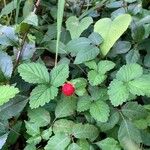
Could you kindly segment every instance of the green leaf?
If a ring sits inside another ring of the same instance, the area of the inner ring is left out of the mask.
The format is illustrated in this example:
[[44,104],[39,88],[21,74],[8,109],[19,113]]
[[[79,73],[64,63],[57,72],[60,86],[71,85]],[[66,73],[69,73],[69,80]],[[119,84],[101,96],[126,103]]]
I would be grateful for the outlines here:
[[118,138],[120,142],[125,141],[123,140],[128,139],[137,143],[141,143],[142,142],[140,134],[140,131],[135,127],[133,123],[129,121],[124,119],[121,124],[118,132]]
[[89,144],[87,140],[81,139],[80,138],[77,142],[78,145],[80,146],[81,150],[89,150],[89,149],[91,150],[93,149],[90,149],[90,144]]
[[81,50],[77,53],[74,63],[75,64],[80,64],[93,59],[99,54],[99,50],[96,46],[90,45],[85,49]]
[[122,103],[127,101],[129,97],[129,92],[126,86],[123,82],[116,79],[114,79],[110,84],[108,88],[108,92],[109,98],[112,104],[112,105],[117,106],[122,104]]
[[68,116],[73,115],[76,109],[77,101],[75,97],[67,97],[62,100],[60,100],[56,107],[55,112],[55,114],[56,118],[60,118]]
[[91,40],[94,45],[98,45],[102,43],[103,41],[103,39],[99,33],[93,32],[89,35],[88,39],[89,38]]
[[119,69],[119,70],[116,75],[116,78],[121,81],[127,82],[134,79],[139,78],[143,73],[143,69],[140,65],[136,64],[128,64],[123,66]]
[[28,101],[27,97],[18,95],[16,96],[14,96],[16,97],[12,99],[12,100],[1,106],[0,107],[0,117],[2,120],[6,120],[12,118],[14,116],[18,115],[23,109],[26,105]]
[[69,76],[69,66],[66,64],[61,64],[52,69],[52,71],[50,73],[51,84],[56,87],[58,87],[62,85],[66,80]]
[[109,71],[115,67],[115,63],[111,62],[113,61],[104,60],[102,62],[101,60],[98,64],[98,72],[102,74],[104,74]]
[[73,132],[72,134],[77,138],[82,139],[88,139],[92,141],[94,141],[97,137],[99,133],[98,129],[93,125],[88,124],[84,124],[84,125],[80,123],[77,124],[76,123],[73,127],[72,133]]
[[139,119],[141,120],[136,120],[134,121],[134,125],[139,129],[143,129],[143,130],[147,128],[148,126],[147,120],[145,119]]
[[92,61],[86,62],[85,63],[86,66],[90,69],[97,70],[97,65],[95,61],[93,59]]
[[119,141],[114,140],[116,139],[110,138],[109,137],[101,141],[97,142],[96,143],[97,146],[103,150],[121,150],[121,148],[118,142]]
[[103,18],[96,22],[94,26],[94,32],[98,32],[102,37],[104,40],[102,44],[100,46],[101,51],[104,56],[107,55],[107,54],[111,48],[114,44],[127,29],[130,24],[131,20],[131,16],[128,14],[125,14],[121,15],[116,18],[112,21],[111,19],[107,18]]
[[61,119],[56,121],[55,122],[53,126],[53,131],[55,134],[60,133],[65,133],[71,135],[72,131],[72,129],[75,124],[73,121],[65,119]]
[[87,17],[83,18],[80,22],[79,20],[76,16],[72,16],[68,18],[66,22],[66,26],[68,31],[69,29],[71,36],[71,38],[74,39],[78,38],[84,30],[88,28],[91,23],[92,25],[93,21],[92,17]]
[[29,99],[30,99],[29,103],[31,108],[33,109],[34,108],[38,108],[39,106],[43,106],[51,100],[55,98],[56,97],[58,93],[58,89],[56,87],[52,86],[43,85],[39,85],[33,89],[30,95]]
[[90,107],[90,113],[93,118],[98,121],[105,122],[107,121],[109,116],[110,110],[108,105],[104,102],[100,100],[93,102]]
[[49,139],[48,143],[45,147],[45,150],[51,150],[49,149],[56,150],[65,150],[65,148],[69,145],[70,141],[71,141],[69,136],[63,133],[58,133],[60,134],[57,134],[53,136]]
[[2,51],[0,51],[0,69],[6,78],[10,78],[12,73],[13,67],[13,65],[11,57],[6,53]]
[[89,96],[82,96],[81,98],[80,96],[77,104],[77,110],[78,112],[82,112],[88,110],[90,108],[92,101],[91,102],[91,97]]
[[23,9],[23,16],[24,18],[28,16],[32,11],[34,4],[32,0],[29,0],[25,1],[25,3]]
[[36,123],[39,127],[43,127],[48,125],[50,122],[50,118],[51,120],[49,112],[43,108],[38,108],[37,109],[33,109],[33,111],[31,108],[28,112],[28,117],[31,119],[29,121],[33,123]]
[[8,135],[8,133],[5,134],[0,136],[0,149],[2,149],[2,148],[6,142]]
[[34,144],[35,145],[40,143],[42,139],[41,136],[37,135],[39,136],[30,137],[26,142],[30,144]]
[[80,146],[77,145],[79,144],[73,143],[68,146],[67,150],[81,150]]
[[52,128],[47,128],[49,129],[44,130],[41,134],[42,139],[46,140],[50,140],[49,139],[52,134]]
[[123,115],[129,118],[130,119],[134,120],[144,118],[147,116],[147,112],[144,107],[136,102],[130,102],[126,103],[122,108],[122,111]]
[[141,77],[131,81],[128,83],[129,89],[129,90],[132,94],[140,96],[140,95],[145,96],[143,95],[150,96],[150,74],[145,74],[147,75],[142,75]]
[[21,64],[18,68],[18,73],[19,71],[20,75],[24,81],[25,80],[26,82],[33,83],[48,83],[49,81],[49,74],[46,67],[42,64],[38,63],[23,63],[25,64]]
[[88,77],[89,83],[93,86],[99,85],[100,84],[106,79],[106,75],[96,72],[98,71],[92,70],[88,72]]
[[13,87],[15,86],[6,85],[2,85],[4,86],[0,86],[0,96],[1,94],[0,99],[0,106],[7,102],[12,98],[16,96],[15,95],[19,93],[19,92],[18,88]]
[[23,149],[26,150],[36,150],[36,146],[33,144],[30,144],[26,145],[27,146]]
[[37,15],[33,12],[31,12],[23,21],[22,23],[24,23],[35,26],[38,26],[38,19]]

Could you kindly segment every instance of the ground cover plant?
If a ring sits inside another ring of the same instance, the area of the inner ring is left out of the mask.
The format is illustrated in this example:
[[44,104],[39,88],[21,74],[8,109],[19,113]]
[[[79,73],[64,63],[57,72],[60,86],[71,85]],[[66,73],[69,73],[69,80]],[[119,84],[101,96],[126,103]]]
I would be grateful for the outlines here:
[[0,15],[0,149],[5,150],[150,150],[150,35],[150,1],[146,0],[42,0],[0,0],[0,6],[1,10]]

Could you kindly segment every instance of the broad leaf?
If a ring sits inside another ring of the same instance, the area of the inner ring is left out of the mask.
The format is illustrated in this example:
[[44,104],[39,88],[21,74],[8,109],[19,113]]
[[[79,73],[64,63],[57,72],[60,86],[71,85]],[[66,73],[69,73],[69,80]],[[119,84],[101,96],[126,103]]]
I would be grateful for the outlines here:
[[0,96],[1,94],[0,99],[0,106],[7,102],[17,94],[19,93],[19,92],[18,88],[13,87],[15,86],[6,85],[2,85],[4,86],[0,86]]
[[47,129],[42,132],[41,135],[42,139],[46,140],[50,140],[49,139],[52,134],[52,128],[51,127]]
[[59,65],[54,68],[53,69],[50,74],[51,84],[56,87],[58,87],[62,85],[66,80],[69,76],[69,66],[66,64],[61,64]]
[[102,37],[104,40],[102,44],[100,46],[101,51],[104,56],[107,55],[107,54],[111,48],[114,44],[127,29],[130,24],[131,20],[131,16],[128,14],[125,14],[121,15],[116,18],[112,21],[111,19],[107,18],[103,18],[96,22],[94,26],[94,31],[99,33]]
[[88,28],[90,24],[94,23],[93,22],[93,19],[91,17],[87,17],[83,18],[80,22],[79,20],[76,16],[72,16],[68,18],[66,22],[66,26],[68,31],[69,29],[71,36],[71,38],[74,39],[78,38],[84,30]]
[[49,81],[49,74],[46,67],[42,64],[38,63],[23,63],[25,64],[21,64],[18,68],[18,73],[19,71],[20,75],[22,78],[23,79],[27,82],[32,83],[48,83]]
[[65,149],[69,144],[71,140],[69,136],[63,133],[58,133],[60,134],[57,134],[53,136],[49,139],[48,143],[45,147],[45,150],[51,150],[49,149],[56,150],[65,150]]
[[33,144],[30,144],[26,145],[27,146],[23,149],[26,150],[36,150],[36,146]]
[[56,87],[52,86],[43,85],[39,85],[33,89],[29,98],[30,99],[29,104],[30,102],[30,106],[33,110],[33,108],[38,108],[39,106],[43,106],[51,100],[55,98],[56,97],[58,93],[58,89]]
[[78,144],[74,143],[73,143],[69,145],[67,149],[68,150],[81,150],[80,146]]
[[92,61],[86,62],[85,63],[86,66],[90,69],[97,70],[97,65],[95,61],[93,59]]
[[107,121],[109,116],[110,110],[108,105],[104,102],[100,100],[93,102],[90,107],[90,113],[93,118],[98,121],[105,122]]
[[101,35],[95,32],[92,32],[89,36],[88,38],[91,40],[94,45],[98,45],[102,43],[103,42],[103,38],[100,36]]

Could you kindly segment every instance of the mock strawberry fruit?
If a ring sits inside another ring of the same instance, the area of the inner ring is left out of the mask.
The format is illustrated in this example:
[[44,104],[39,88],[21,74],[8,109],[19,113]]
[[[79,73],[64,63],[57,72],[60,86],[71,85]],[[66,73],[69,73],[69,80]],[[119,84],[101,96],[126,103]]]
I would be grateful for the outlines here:
[[74,94],[75,90],[74,85],[68,82],[69,83],[65,83],[62,87],[62,93],[66,96],[70,96]]

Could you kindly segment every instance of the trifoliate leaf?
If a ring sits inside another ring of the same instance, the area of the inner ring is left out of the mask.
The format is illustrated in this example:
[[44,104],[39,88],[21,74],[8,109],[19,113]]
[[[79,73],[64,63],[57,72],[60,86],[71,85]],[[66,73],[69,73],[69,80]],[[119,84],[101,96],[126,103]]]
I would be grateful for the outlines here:
[[56,150],[65,150],[65,149],[69,144],[71,140],[69,136],[63,133],[58,133],[60,134],[56,134],[49,139],[48,143],[45,147],[44,149],[47,150],[51,150],[49,149]]
[[68,150],[81,150],[80,146],[78,144],[74,143],[73,143],[69,145],[67,149]]
[[125,14],[121,15],[114,19],[113,21],[109,18],[103,18],[96,22],[94,26],[94,32],[98,32],[102,37],[104,40],[102,44],[100,46],[101,51],[104,56],[107,55],[107,54],[111,48],[114,44],[127,29],[131,21],[131,16],[128,14]]
[[52,69],[52,71],[50,73],[51,84],[56,87],[59,87],[60,86],[65,82],[69,75],[69,66],[66,64],[61,64]]
[[99,133],[98,129],[93,125],[88,124],[84,124],[84,125],[80,123],[77,124],[76,123],[73,127],[72,133],[73,132],[72,134],[77,138],[82,139],[88,139],[92,141],[94,141],[97,137]]
[[51,100],[55,98],[56,97],[58,93],[58,89],[57,88],[53,86],[49,86],[49,87],[46,85],[39,85],[33,89],[30,96],[30,102],[29,100],[30,106],[33,110],[33,108],[38,108],[39,106],[43,106]]
[[119,141],[114,140],[116,139],[110,138],[109,137],[101,141],[97,142],[96,143],[97,146],[103,150],[121,150],[121,148],[118,142]]
[[128,118],[133,120],[134,118],[134,120],[144,118],[147,116],[147,112],[144,107],[136,102],[129,102],[125,104],[122,108],[122,112],[124,116],[128,117]]
[[101,60],[98,64],[98,72],[102,74],[104,74],[109,71],[115,67],[115,63],[111,62],[113,61],[104,60],[102,62]]
[[38,108],[37,109],[33,109],[33,111],[31,108],[28,112],[28,116],[30,120],[30,122],[36,123],[39,127],[47,126],[50,122],[50,118],[51,120],[49,112],[43,108]]
[[96,72],[98,71],[92,70],[88,72],[88,77],[89,83],[93,86],[101,84],[106,78],[106,75]]
[[120,105],[124,102],[126,102],[129,96],[129,92],[126,86],[123,82],[116,79],[114,79],[110,84],[108,88],[109,89],[108,92],[109,98],[111,101],[112,105],[116,106]]
[[7,102],[17,94],[19,93],[19,92],[18,88],[13,87],[15,86],[6,85],[2,85],[4,86],[0,86],[0,96],[1,94],[0,99],[0,106]]
[[72,131],[72,129],[75,124],[73,121],[65,119],[61,119],[56,121],[55,122],[53,126],[53,131],[55,134],[60,133],[66,133],[71,135]]
[[127,82],[134,79],[138,78],[143,74],[143,70],[141,66],[137,64],[128,64],[123,66],[119,69],[119,70],[116,75],[116,78],[121,81]]
[[93,118],[98,121],[105,122],[107,121],[109,116],[110,110],[108,105],[104,102],[100,100],[93,102],[90,107],[90,113]]
[[59,102],[56,107],[55,112],[55,114],[56,118],[60,118],[68,116],[73,115],[76,109],[77,101],[75,97],[67,97],[63,99],[59,101]]
[[88,110],[90,108],[91,104],[92,100],[91,102],[91,97],[89,96],[82,96],[84,97],[80,97],[77,103],[77,110],[78,112],[82,112]]
[[19,71],[20,75],[24,81],[25,80],[26,82],[33,83],[48,83],[49,81],[49,74],[46,67],[42,64],[38,63],[23,63],[25,64],[21,64],[18,68],[18,73]]

